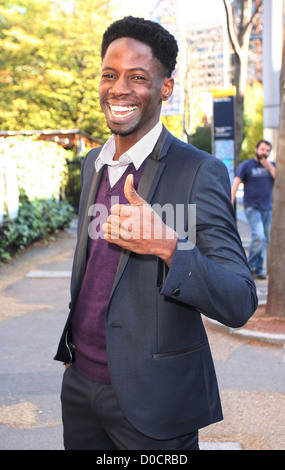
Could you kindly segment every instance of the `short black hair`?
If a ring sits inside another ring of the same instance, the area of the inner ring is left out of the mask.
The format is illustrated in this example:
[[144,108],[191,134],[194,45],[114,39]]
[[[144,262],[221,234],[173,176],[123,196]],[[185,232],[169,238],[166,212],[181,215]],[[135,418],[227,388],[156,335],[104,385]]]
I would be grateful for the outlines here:
[[263,143],[264,143],[269,146],[270,146],[270,149],[272,149],[272,145],[271,142],[270,142],[266,140],[262,139],[258,141],[256,145],[256,149],[257,148]]
[[127,16],[120,20],[117,20],[108,27],[103,36],[101,48],[101,56],[103,60],[110,43],[117,39],[124,37],[130,37],[149,45],[155,58],[159,60],[164,68],[168,79],[174,70],[176,65],[178,50],[177,42],[173,35],[158,23],[153,21],[143,19],[130,16]]

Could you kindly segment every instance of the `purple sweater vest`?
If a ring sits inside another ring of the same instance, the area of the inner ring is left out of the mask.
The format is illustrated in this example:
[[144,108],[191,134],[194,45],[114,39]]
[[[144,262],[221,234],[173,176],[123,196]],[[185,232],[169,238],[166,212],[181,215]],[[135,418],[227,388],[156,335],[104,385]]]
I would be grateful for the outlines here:
[[[77,301],[72,323],[73,341],[75,345],[75,362],[77,370],[86,377],[94,381],[102,383],[110,383],[107,360],[105,329],[105,314],[114,280],[121,252],[121,248],[115,244],[111,244],[100,237],[96,238],[93,236],[88,242],[87,264],[85,273],[79,296]],[[116,196],[121,204],[128,203],[124,195],[124,186],[125,180],[128,174],[134,174],[134,187],[137,188],[143,169],[144,163],[137,172],[134,165],[130,164],[122,176],[112,188],[110,188],[107,169],[105,167],[101,180],[96,199],[96,204],[102,204],[110,214],[110,207],[114,202],[111,197]],[[101,225],[106,221],[102,221]]]

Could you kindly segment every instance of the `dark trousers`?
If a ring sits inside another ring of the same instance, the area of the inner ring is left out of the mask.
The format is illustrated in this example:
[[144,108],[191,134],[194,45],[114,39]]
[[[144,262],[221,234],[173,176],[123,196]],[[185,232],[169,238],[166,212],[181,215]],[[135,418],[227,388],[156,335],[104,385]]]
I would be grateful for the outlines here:
[[71,365],[64,373],[61,398],[62,402],[62,413],[64,432],[64,445],[66,450],[199,450],[198,439],[198,431],[169,440],[158,440],[150,438],[142,434],[131,425],[122,412],[111,385],[107,384],[96,383],[82,376],[76,369],[75,365]]

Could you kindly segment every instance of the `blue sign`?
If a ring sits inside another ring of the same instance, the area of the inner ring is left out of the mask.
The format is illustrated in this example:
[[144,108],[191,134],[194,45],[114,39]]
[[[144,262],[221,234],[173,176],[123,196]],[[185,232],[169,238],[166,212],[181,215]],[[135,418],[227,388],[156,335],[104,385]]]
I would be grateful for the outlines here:
[[228,170],[231,182],[232,184],[235,174],[235,137],[234,114],[234,96],[213,96],[213,127],[214,149],[214,155],[224,162]]

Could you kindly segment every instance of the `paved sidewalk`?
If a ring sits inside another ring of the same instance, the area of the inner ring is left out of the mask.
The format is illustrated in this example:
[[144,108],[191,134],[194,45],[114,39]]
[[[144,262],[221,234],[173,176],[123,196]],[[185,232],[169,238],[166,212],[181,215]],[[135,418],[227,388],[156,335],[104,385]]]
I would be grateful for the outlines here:
[[[53,360],[60,335],[68,313],[70,275],[76,238],[76,220],[69,229],[59,233],[47,243],[38,243],[18,255],[8,263],[0,266],[0,351],[2,359],[1,365],[0,414],[0,450],[62,450],[62,430],[59,394],[63,370],[61,364]],[[201,449],[230,450],[241,449],[239,442],[213,443],[202,442]],[[266,302],[267,282],[257,283],[259,299]],[[244,329],[233,331],[225,329],[225,333],[238,334],[247,340],[252,338],[252,333]],[[243,221],[239,222],[243,238],[246,243],[247,228]],[[254,340],[264,342],[267,332],[260,331]],[[285,341],[275,335],[272,341]]]
[[[75,226],[68,230],[59,233],[47,243],[37,243],[20,253],[8,263],[0,266],[0,352],[1,356],[0,373],[0,450],[63,450],[60,396],[62,376],[64,369],[60,363],[53,360],[61,333],[68,313],[70,274],[75,242]],[[31,272],[46,274],[43,278],[31,276]]]
[[[268,284],[268,280],[261,280],[255,279],[259,305],[259,309],[244,327],[240,329],[234,329],[225,327],[221,325],[217,325],[225,331],[231,334],[238,336],[247,340],[257,341],[270,344],[283,346],[285,343],[285,321],[280,321],[273,319],[265,318],[264,311],[267,302]],[[237,207],[237,226],[246,252],[249,245],[251,236],[249,227],[241,203],[239,203]],[[214,324],[217,322],[211,322]]]

